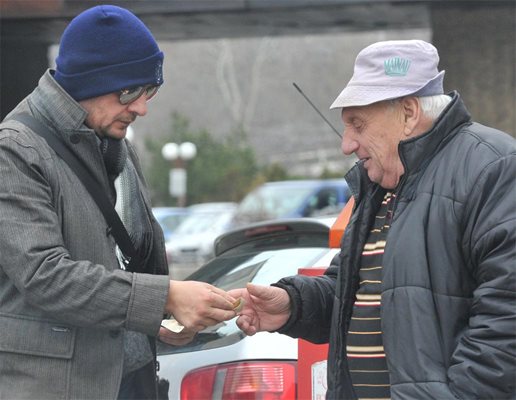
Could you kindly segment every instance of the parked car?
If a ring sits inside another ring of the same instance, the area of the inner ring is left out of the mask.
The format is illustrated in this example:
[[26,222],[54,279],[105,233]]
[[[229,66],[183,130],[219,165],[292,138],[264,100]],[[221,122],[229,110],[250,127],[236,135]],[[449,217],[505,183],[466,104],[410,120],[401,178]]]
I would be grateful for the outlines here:
[[231,202],[214,202],[194,205],[188,207],[189,214],[183,221],[166,243],[166,250],[169,263],[182,264],[189,264],[197,268],[214,256],[214,242],[217,237],[228,230],[230,222],[238,204]]
[[[197,334],[191,344],[176,347],[158,343],[159,376],[170,381],[169,398],[185,400],[202,399],[256,399],[260,398],[295,399],[297,384],[297,361],[298,353],[297,340],[278,333],[261,332],[249,338],[240,332],[234,319],[209,328]],[[318,219],[308,218],[297,218],[272,221],[258,223],[225,233],[215,241],[215,258],[185,279],[204,281],[226,290],[245,286],[247,282],[267,285],[283,277],[296,274],[299,268],[327,267],[339,248],[329,248],[329,232],[335,218]],[[340,238],[333,238],[332,243],[338,243]]]
[[345,179],[326,179],[324,180],[296,180],[269,182],[260,186],[246,195],[240,203],[233,218],[232,227],[236,227],[254,222],[280,218],[305,217],[324,215],[337,215],[350,197],[350,192]]
[[160,225],[164,233],[165,241],[169,240],[169,239],[172,234],[178,227],[181,223],[187,216],[189,212],[188,208],[180,207],[154,207],[152,210],[154,216]]

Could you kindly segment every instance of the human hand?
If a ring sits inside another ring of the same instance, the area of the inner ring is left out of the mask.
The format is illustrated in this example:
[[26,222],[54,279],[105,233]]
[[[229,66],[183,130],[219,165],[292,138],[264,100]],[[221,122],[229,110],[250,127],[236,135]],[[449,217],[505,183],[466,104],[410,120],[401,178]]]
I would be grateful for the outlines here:
[[274,331],[282,327],[287,321],[290,316],[290,298],[287,292],[283,289],[272,286],[265,286],[248,283],[246,288],[231,290],[227,293],[236,298],[242,297],[244,300],[244,304],[236,322],[239,328],[248,335],[251,336],[260,331]]
[[160,328],[158,336],[159,340],[167,344],[177,346],[181,346],[191,342],[195,336],[196,332],[191,330],[185,329],[178,333],[173,332],[170,330],[163,327]]
[[187,329],[192,331],[197,332],[220,322],[228,320],[236,316],[233,306],[236,300],[224,291],[214,286],[204,282],[190,281],[174,281],[170,280],[168,299],[165,308],[166,314],[172,314],[177,321]]

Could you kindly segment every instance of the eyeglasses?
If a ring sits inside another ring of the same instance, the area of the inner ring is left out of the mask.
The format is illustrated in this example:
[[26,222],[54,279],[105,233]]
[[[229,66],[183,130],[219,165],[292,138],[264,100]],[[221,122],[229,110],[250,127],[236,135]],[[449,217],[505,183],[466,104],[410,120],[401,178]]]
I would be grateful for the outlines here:
[[160,87],[156,85],[148,85],[144,86],[138,86],[133,88],[125,89],[121,90],[119,94],[119,100],[122,105],[126,105],[131,103],[135,101],[143,95],[145,95],[146,101],[151,100],[157,93]]

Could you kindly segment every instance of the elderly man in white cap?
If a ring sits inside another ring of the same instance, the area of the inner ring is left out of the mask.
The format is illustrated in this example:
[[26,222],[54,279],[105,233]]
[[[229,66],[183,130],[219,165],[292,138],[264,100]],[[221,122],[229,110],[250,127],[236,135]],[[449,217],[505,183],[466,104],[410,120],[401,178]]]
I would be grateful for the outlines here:
[[418,40],[379,42],[366,48],[357,56],[353,77],[331,106],[340,110],[345,125],[341,148],[346,155],[355,154],[360,161],[345,175],[356,202],[342,241],[340,252],[322,277],[293,276],[268,287],[252,285],[229,293],[235,296],[244,296],[247,301],[237,322],[244,332],[251,335],[258,331],[276,331],[318,343],[329,342],[327,399],[416,399],[515,398],[516,314],[516,239],[515,220],[516,141],[507,134],[473,122],[457,92],[443,94],[444,71],[438,72],[438,53],[431,44]]

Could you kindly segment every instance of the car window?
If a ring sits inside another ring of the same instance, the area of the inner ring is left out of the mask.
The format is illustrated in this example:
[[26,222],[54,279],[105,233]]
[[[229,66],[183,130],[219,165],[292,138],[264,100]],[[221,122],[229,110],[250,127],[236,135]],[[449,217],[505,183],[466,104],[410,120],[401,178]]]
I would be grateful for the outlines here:
[[[246,255],[226,256],[215,258],[193,276],[198,280],[210,283],[225,290],[242,287],[248,282],[265,285],[275,282],[283,277],[297,274],[298,269],[314,266],[325,266],[316,263],[330,251],[328,248],[314,248],[300,248],[258,252]],[[225,346],[239,341],[245,336],[235,324],[236,318],[209,328],[197,334],[195,338],[191,343],[184,346],[170,346],[163,343],[158,343],[158,354],[167,354],[194,351]]]
[[298,208],[313,189],[312,187],[263,187],[244,198],[239,207],[238,214],[244,214],[249,213],[263,215],[269,217],[276,217],[288,214],[292,212]]
[[337,188],[324,188],[319,191],[311,196],[307,203],[307,208],[303,216],[307,217],[311,216],[324,214],[325,209],[330,213],[336,213],[335,208],[340,206],[339,201],[339,197]]

